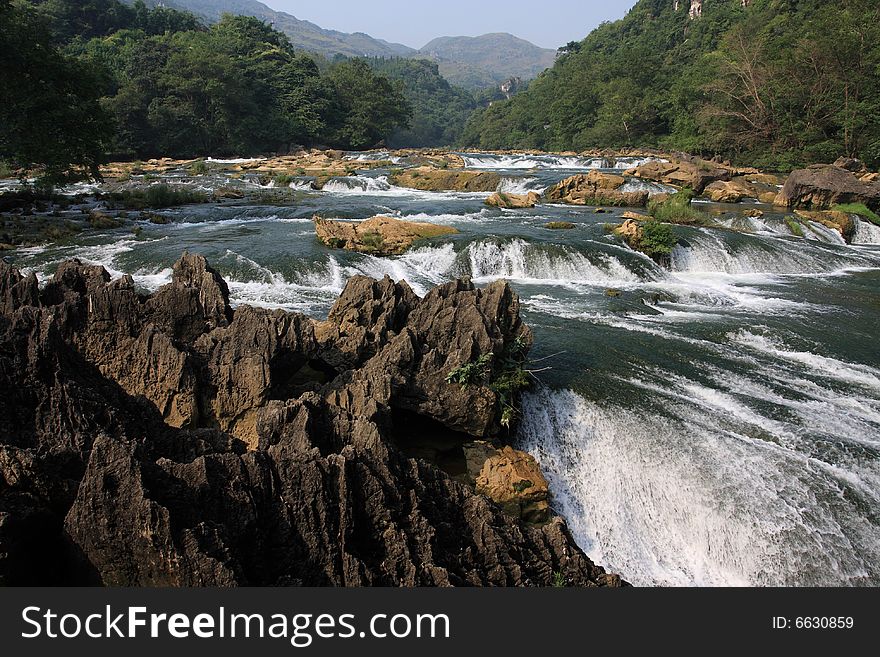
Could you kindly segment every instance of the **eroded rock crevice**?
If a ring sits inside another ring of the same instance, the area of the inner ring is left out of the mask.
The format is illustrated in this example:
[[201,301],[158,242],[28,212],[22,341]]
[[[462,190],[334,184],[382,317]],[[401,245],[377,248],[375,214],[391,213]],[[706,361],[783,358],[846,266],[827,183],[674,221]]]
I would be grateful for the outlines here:
[[[0,263],[0,568],[0,584],[73,584],[203,586],[266,585],[549,585],[561,577],[572,586],[619,585],[621,581],[594,564],[577,548],[563,521],[549,512],[547,485],[531,457],[504,446],[507,390],[492,381],[510,368],[511,353],[524,354],[533,340],[519,313],[519,300],[505,282],[478,289],[467,281],[452,281],[420,299],[403,283],[352,278],[325,323],[279,311],[231,307],[226,282],[200,257],[186,254],[175,266],[173,282],[149,297],[138,293],[130,276],[113,281],[102,268],[67,262],[41,291],[36,280]],[[451,374],[477,368],[473,381],[450,380]]]

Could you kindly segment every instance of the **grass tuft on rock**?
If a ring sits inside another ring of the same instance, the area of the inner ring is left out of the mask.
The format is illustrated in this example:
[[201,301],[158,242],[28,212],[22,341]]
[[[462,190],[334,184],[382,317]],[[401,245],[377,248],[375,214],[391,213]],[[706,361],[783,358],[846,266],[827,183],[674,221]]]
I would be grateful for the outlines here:
[[141,210],[149,208],[165,208],[207,202],[208,198],[206,194],[200,191],[178,188],[162,183],[143,188],[110,193],[106,197],[117,207],[128,209]]
[[801,238],[805,237],[802,226],[798,220],[791,216],[785,216],[785,222],[791,233],[796,236]]
[[684,189],[662,201],[650,200],[648,206],[648,213],[659,222],[682,225],[703,226],[711,225],[712,221],[708,214],[693,207],[691,203],[695,195],[691,189]]
[[835,205],[832,210],[858,215],[862,219],[866,220],[880,227],[880,216],[868,208],[865,204],[859,203],[852,203],[850,204],[843,204]]

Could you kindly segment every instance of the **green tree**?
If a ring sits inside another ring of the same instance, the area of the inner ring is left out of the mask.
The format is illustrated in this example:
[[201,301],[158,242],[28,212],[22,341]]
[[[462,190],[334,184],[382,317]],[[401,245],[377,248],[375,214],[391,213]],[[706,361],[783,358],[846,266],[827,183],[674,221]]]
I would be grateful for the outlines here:
[[332,100],[327,113],[328,136],[331,144],[337,147],[358,150],[369,148],[378,145],[396,129],[408,126],[412,113],[412,108],[403,95],[402,85],[394,85],[386,78],[375,74],[365,60],[356,59],[337,63],[331,69],[327,77]]
[[90,176],[99,177],[98,165],[102,162],[111,131],[109,118],[99,105],[104,80],[83,63],[62,54],[52,42],[48,22],[25,3],[0,0],[0,98],[0,158],[17,167],[36,170],[44,183],[53,184]]

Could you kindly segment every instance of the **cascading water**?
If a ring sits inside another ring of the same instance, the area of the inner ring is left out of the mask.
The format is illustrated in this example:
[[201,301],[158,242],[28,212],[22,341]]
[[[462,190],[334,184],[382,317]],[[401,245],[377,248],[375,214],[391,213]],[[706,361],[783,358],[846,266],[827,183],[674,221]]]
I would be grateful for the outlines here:
[[874,224],[866,220],[856,218],[856,232],[852,242],[853,244],[872,245],[880,245],[880,226]]
[[[421,192],[390,186],[385,169],[330,180],[320,193],[303,187],[290,205],[264,205],[258,180],[211,173],[198,184],[241,188],[245,200],[166,209],[167,226],[138,221],[135,235],[130,226],[77,235],[61,241],[10,253],[16,264],[45,281],[61,261],[73,257],[105,266],[113,276],[132,273],[139,288],[154,290],[171,280],[171,266],[185,249],[204,254],[229,282],[233,303],[285,309],[324,318],[348,279],[357,274],[406,280],[418,295],[461,275],[481,285],[502,277],[512,281],[536,337],[533,355],[540,384],[524,398],[518,442],[537,456],[552,483],[556,505],[585,551],[635,584],[688,585],[880,585],[880,371],[875,340],[880,331],[880,227],[860,220],[851,246],[835,231],[813,222],[801,222],[806,239],[793,236],[783,215],[763,205],[764,216],[747,217],[742,205],[722,207],[724,229],[674,228],[680,240],[667,270],[608,235],[603,224],[621,222],[622,208],[603,215],[588,207],[545,205],[518,211],[486,207],[486,194]],[[404,255],[387,259],[327,248],[314,239],[313,214],[358,220],[379,214],[456,227],[458,235],[421,243]],[[538,191],[579,169],[636,166],[639,160],[532,155],[463,155],[470,168],[499,170],[502,192]],[[631,179],[626,189],[663,192],[665,187]],[[181,170],[162,179],[173,184],[191,184],[191,174]],[[347,154],[349,161],[385,160],[387,153]],[[570,222],[572,230],[549,230],[549,222]]]
[[653,161],[665,161],[658,158],[644,158],[624,157],[613,159],[594,157],[562,156],[541,154],[521,155],[461,154],[466,168],[507,170],[524,169],[553,169],[576,170],[609,169],[626,170]]

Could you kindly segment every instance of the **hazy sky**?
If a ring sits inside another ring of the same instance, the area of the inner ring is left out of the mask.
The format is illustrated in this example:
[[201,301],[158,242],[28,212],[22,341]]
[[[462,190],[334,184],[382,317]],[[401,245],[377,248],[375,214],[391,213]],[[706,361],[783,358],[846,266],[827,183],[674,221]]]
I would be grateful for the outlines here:
[[582,39],[601,22],[621,18],[636,0],[499,0],[261,0],[272,8],[290,13],[298,18],[311,21],[322,27],[347,32],[366,32],[372,36],[418,48],[438,36],[475,36],[491,32],[508,32],[541,46],[554,49],[571,41]]

